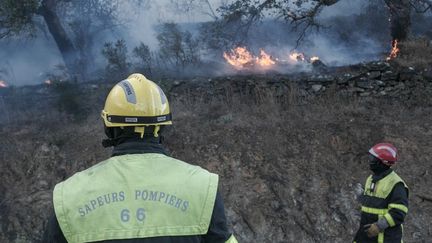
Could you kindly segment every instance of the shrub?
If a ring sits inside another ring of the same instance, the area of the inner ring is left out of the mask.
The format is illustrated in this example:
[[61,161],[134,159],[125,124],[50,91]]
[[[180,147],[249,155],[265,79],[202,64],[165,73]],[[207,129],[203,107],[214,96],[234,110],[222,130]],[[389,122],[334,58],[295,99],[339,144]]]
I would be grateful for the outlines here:
[[177,24],[173,23],[166,23],[162,25],[157,36],[158,41],[160,50],[159,51],[160,58],[168,64],[177,67],[181,66],[183,68],[187,65],[199,63],[199,50],[198,41],[194,39],[191,33],[187,31],[181,31]]
[[106,67],[106,74],[108,79],[118,80],[126,77],[129,72],[130,64],[127,60],[128,59],[127,52],[127,48],[126,44],[124,40],[118,40],[114,43],[110,42],[105,43],[102,52],[103,56],[106,58],[108,63]]
[[81,102],[81,99],[79,87],[77,83],[70,82],[66,81],[61,82],[59,81],[54,81],[53,84],[54,91],[57,96],[56,100],[56,104],[58,111],[63,112],[71,116],[72,120],[78,122],[83,120],[88,116],[88,112]]
[[139,60],[138,67],[138,71],[141,71],[147,74],[151,75],[152,69],[152,55],[149,47],[143,43],[141,41],[140,45],[136,46],[133,50],[133,56]]

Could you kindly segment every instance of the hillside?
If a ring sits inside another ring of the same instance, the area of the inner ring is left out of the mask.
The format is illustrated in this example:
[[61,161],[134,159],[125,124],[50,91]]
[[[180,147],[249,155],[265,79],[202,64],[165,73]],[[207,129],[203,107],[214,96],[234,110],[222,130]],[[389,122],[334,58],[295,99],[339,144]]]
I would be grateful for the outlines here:
[[[397,69],[385,63],[372,63],[337,69],[325,74],[278,75],[274,74],[159,81],[170,99],[175,124],[165,133],[165,144],[173,157],[201,166],[220,175],[227,215],[239,242],[350,242],[359,224],[359,205],[355,198],[355,190],[369,174],[366,153],[370,146],[379,141],[392,141],[400,150],[400,161],[394,169],[405,179],[410,188],[410,210],[406,222],[404,243],[429,242],[432,238],[432,194],[430,190],[432,167],[432,79],[428,73]],[[73,174],[109,157],[110,149],[102,148],[103,130],[99,113],[103,106],[104,99],[112,84],[100,83],[51,87],[45,86],[14,88],[0,93],[0,111],[4,114],[0,119],[0,167],[0,242],[39,242],[51,205],[51,192],[55,184]]]

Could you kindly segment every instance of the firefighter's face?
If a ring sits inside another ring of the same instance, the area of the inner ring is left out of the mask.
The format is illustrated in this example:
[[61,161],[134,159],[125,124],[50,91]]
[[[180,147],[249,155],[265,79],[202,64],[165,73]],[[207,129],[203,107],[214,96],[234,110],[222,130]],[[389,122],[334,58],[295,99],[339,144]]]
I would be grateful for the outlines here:
[[376,169],[380,166],[381,162],[379,159],[372,155],[369,155],[369,167],[373,172]]

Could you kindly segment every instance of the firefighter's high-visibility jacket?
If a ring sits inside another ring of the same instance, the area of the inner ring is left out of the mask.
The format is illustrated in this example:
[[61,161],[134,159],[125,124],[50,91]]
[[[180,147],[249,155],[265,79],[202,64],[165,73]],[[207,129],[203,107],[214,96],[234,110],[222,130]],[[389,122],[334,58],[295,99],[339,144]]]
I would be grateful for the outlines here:
[[[404,181],[391,169],[389,169],[377,176],[369,176],[366,181],[364,194],[360,197],[361,205],[361,218],[360,227],[355,237],[354,242],[357,243],[401,243],[403,234],[403,225],[404,219],[408,211],[408,188]],[[369,239],[363,225],[375,223],[381,218],[385,218],[389,226],[389,227],[382,232],[376,237]]]
[[53,200],[56,219],[54,225],[61,229],[61,233],[51,229],[51,233],[47,233],[44,242],[67,242],[71,243],[92,242],[190,242],[222,242],[237,243],[235,239],[227,230],[223,206],[221,199],[217,194],[218,176],[203,169],[172,158],[158,151],[156,144],[150,144],[150,147],[136,142],[123,145],[116,149],[113,157],[73,176],[63,182],[56,185],[53,195]]

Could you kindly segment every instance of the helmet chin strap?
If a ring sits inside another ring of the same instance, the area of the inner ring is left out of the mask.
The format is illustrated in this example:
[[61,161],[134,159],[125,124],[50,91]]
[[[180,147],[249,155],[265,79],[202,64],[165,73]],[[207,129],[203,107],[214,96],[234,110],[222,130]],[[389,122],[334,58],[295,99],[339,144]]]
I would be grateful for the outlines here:
[[[140,134],[140,137],[143,138],[145,133],[145,127],[143,126],[137,126],[135,127],[134,128],[134,132]],[[160,129],[160,126],[154,126],[153,131],[153,133],[154,137],[158,137],[159,136],[158,133]]]

